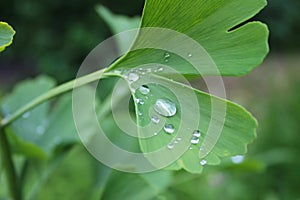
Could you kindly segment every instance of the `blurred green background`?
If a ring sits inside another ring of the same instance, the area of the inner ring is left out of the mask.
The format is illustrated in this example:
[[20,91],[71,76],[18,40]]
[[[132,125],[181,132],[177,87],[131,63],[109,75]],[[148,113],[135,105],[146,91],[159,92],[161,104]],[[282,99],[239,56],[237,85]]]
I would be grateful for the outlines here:
[[[202,175],[191,175],[182,171],[174,173],[166,185],[162,186],[160,192],[169,199],[263,199],[267,200],[292,199],[300,199],[299,185],[300,181],[300,145],[300,95],[299,91],[300,81],[299,77],[300,73],[300,42],[299,38],[300,30],[300,0],[269,0],[269,5],[253,19],[263,21],[269,25],[271,52],[263,64],[247,76],[236,78],[224,77],[228,98],[243,105],[255,115],[259,121],[258,138],[249,147],[249,152],[242,163],[234,164],[229,160],[219,167],[207,167]],[[33,77],[41,73],[49,75],[62,82],[72,79],[85,56],[99,43],[112,34],[107,25],[95,11],[95,5],[102,4],[116,13],[130,16],[141,15],[143,4],[142,0],[129,1],[123,0],[87,0],[83,2],[78,0],[69,1],[45,0],[41,1],[29,0],[0,0],[0,20],[9,22],[17,32],[13,45],[0,55],[0,96],[12,89],[13,85],[24,78]],[[39,195],[39,199],[85,199],[87,191],[94,187],[104,183],[95,183],[94,168],[104,168],[86,153],[84,149],[79,146],[72,150],[64,161],[59,164]],[[130,182],[133,178],[129,176],[124,179]],[[121,190],[116,183],[115,190]],[[165,175],[167,180],[170,175]],[[162,181],[159,176],[157,180]]]

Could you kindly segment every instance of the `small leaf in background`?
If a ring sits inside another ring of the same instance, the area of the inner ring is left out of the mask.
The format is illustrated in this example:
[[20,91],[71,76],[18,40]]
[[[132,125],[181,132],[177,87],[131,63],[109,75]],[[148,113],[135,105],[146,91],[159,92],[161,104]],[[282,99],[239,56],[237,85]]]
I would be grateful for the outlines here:
[[[46,102],[27,112],[13,123],[7,129],[10,133],[10,137],[16,151],[31,157],[45,157],[45,155],[50,155],[57,146],[63,144],[70,144],[78,141],[79,140],[73,120],[72,115],[72,99],[70,94],[64,95],[55,102],[53,108],[51,108],[50,102]],[[12,93],[3,98],[1,104],[1,109],[4,115],[6,116],[11,114],[24,105],[40,95],[48,91],[55,86],[55,80],[45,76],[41,76],[35,79],[23,81],[16,86]]]
[[12,43],[13,37],[15,34],[15,32],[12,27],[5,22],[1,22],[0,20],[0,52],[2,51],[8,46]]
[[[115,14],[103,6],[99,5],[96,8],[96,9],[98,13],[111,29],[113,34],[117,34],[127,30],[134,29],[138,28],[141,20],[140,17],[136,16],[137,17],[131,17],[120,15]],[[125,52],[129,49],[128,48],[132,43],[134,39],[129,33],[127,38],[121,37],[123,38],[117,38],[117,44],[120,51],[121,52]]]

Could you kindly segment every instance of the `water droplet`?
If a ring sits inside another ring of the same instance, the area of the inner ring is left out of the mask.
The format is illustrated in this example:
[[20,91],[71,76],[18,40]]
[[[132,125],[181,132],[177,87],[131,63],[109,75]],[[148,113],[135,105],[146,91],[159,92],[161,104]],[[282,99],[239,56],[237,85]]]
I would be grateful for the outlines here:
[[159,114],[166,117],[170,117],[175,115],[177,111],[175,103],[167,99],[158,99],[155,104],[154,106],[154,110]]
[[155,115],[151,117],[151,121],[156,124],[158,124],[160,121],[159,117]]
[[179,137],[175,140],[180,141],[183,139],[180,137]]
[[193,144],[198,144],[199,142],[199,138],[195,136],[192,136],[191,141],[189,141]]
[[167,52],[165,52],[164,57],[165,59],[170,58],[170,54]]
[[139,75],[133,72],[132,72],[130,73],[129,73],[127,78],[129,82],[134,82],[138,80],[139,79]]
[[158,134],[158,132],[155,132],[154,135],[157,136]]
[[244,156],[240,155],[235,156],[231,157],[232,162],[236,164],[242,163],[244,159]]
[[150,90],[147,86],[143,85],[139,87],[139,91],[144,95],[147,95],[150,91]]
[[199,138],[201,136],[201,132],[199,130],[195,130],[193,133],[193,137],[194,136]]
[[188,53],[188,57],[191,58],[192,57],[192,53]]
[[39,135],[43,135],[45,132],[45,127],[41,125],[40,125],[36,127],[36,131]]
[[170,143],[167,145],[168,149],[173,149],[174,147],[174,143]]
[[169,134],[170,134],[174,133],[175,129],[173,125],[172,124],[168,124],[164,126],[164,131]]
[[24,118],[28,118],[30,116],[30,112],[27,112],[23,114],[22,117]]
[[157,69],[158,72],[161,72],[165,69],[161,66],[159,66]]
[[139,105],[144,105],[144,103],[145,103],[142,99],[138,98],[136,99],[136,103],[141,104]]
[[139,111],[138,114],[140,116],[144,115],[142,113],[142,112]]
[[189,150],[192,150],[194,148],[191,146],[190,145]]
[[152,69],[151,68],[147,68],[146,71],[147,73],[151,73]]
[[179,142],[176,140],[175,139],[174,144],[177,144]]
[[200,161],[200,164],[203,166],[207,164],[207,161],[203,159],[203,160]]

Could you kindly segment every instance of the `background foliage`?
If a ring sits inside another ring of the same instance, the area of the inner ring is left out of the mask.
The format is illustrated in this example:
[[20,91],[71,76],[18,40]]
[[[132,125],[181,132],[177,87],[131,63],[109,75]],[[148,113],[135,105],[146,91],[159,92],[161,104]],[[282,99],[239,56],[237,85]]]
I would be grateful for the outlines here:
[[[225,78],[229,98],[244,105],[257,117],[260,124],[258,132],[258,138],[249,148],[249,153],[242,164],[233,164],[229,159],[224,165],[217,167],[207,167],[202,175],[192,175],[182,171],[176,172],[163,172],[138,177],[112,171],[96,162],[79,144],[69,152],[63,160],[58,160],[56,165],[50,167],[54,173],[49,180],[43,182],[42,189],[37,195],[39,199],[53,199],[58,196],[62,199],[83,199],[88,196],[92,199],[97,199],[98,194],[103,192],[104,199],[118,198],[110,193],[107,189],[120,192],[114,195],[124,196],[130,188],[140,186],[132,193],[141,192],[136,196],[150,197],[155,193],[155,197],[164,196],[170,199],[262,199],[270,200],[285,199],[300,199],[300,193],[298,187],[300,176],[299,170],[300,164],[298,157],[300,151],[299,144],[300,96],[298,90],[299,82],[299,42],[298,37],[300,29],[299,15],[300,5],[299,0],[269,0],[269,6],[260,13],[256,18],[265,22],[269,25],[271,36],[270,40],[271,48],[271,54],[261,68],[255,69],[254,73],[242,78]],[[117,13],[133,16],[141,13],[143,0],[129,2],[125,0],[103,1],[90,0],[84,1],[50,1],[0,0],[0,20],[9,22],[15,29],[17,33],[13,45],[0,55],[0,94],[12,90],[12,85],[21,79],[34,76],[40,73],[50,75],[60,82],[71,79],[75,74],[82,60],[93,47],[111,34],[111,31],[95,10],[95,6],[100,3]],[[34,166],[31,170],[36,177],[40,176],[40,166]],[[122,183],[117,184],[119,179],[126,180]],[[1,187],[0,196],[6,188]],[[105,179],[112,180],[105,185]],[[28,187],[33,187],[29,180]]]

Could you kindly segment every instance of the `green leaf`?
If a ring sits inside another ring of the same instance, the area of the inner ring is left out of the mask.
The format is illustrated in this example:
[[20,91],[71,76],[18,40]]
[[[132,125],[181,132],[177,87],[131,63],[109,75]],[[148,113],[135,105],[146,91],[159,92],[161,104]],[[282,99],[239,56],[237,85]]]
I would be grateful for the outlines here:
[[[220,71],[211,70],[211,63],[203,63],[201,55],[194,55],[200,58],[193,64],[202,69],[201,75],[231,75],[236,76],[246,74],[255,67],[262,63],[268,51],[268,31],[266,26],[259,22],[249,22],[244,25],[238,26],[252,17],[260,11],[266,4],[266,0],[247,0],[243,1],[237,0],[214,0],[210,1],[200,0],[189,0],[185,1],[177,0],[147,0],[145,6],[142,19],[141,28],[148,27],[156,27],[169,29],[186,35],[202,46]],[[164,56],[164,51],[156,49],[137,49],[140,47],[147,47],[152,43],[166,43],[174,49],[183,47],[186,41],[181,38],[178,39],[176,35],[167,33],[159,33],[159,31],[154,35],[148,31],[141,31],[131,49],[133,50],[120,60],[117,67],[128,68],[132,68],[147,63],[160,63],[165,64]],[[182,74],[187,74],[200,75],[191,65],[191,64],[177,55],[171,54],[168,64]],[[188,55],[194,51],[194,46],[182,48],[183,55]]]
[[[113,75],[120,76],[127,80],[135,100],[136,119],[139,126],[139,141],[142,151],[152,164],[158,168],[183,169],[193,173],[201,173],[204,164],[215,165],[220,163],[220,158],[232,156],[246,153],[248,144],[253,141],[256,135],[257,122],[250,113],[240,106],[231,102],[192,88],[182,75],[202,76],[207,75],[240,75],[245,74],[262,62],[268,51],[268,31],[266,26],[259,22],[250,22],[237,28],[240,24],[249,19],[261,10],[266,4],[266,0],[248,0],[244,1],[232,0],[213,1],[195,0],[182,1],[176,0],[147,0],[145,6],[142,19],[141,27],[159,27],[141,29],[130,51],[107,70]],[[177,111],[174,116],[163,116],[154,110],[157,99],[166,99],[175,104]],[[197,129],[201,134],[198,144],[191,144],[192,135]],[[146,85],[150,90],[149,94],[144,94],[138,90],[141,85]],[[171,134],[166,133],[164,125],[173,125],[175,131]],[[157,124],[150,119],[154,116],[159,117],[161,121]]]
[[[61,97],[55,104],[53,109],[50,108],[50,102],[47,102],[40,105],[28,112],[11,124],[8,130],[10,130],[11,140],[15,146],[16,152],[24,154],[29,157],[42,158],[52,153],[53,150],[59,145],[73,143],[78,141],[76,129],[72,118],[72,100],[71,95],[68,94]],[[18,109],[36,97],[48,91],[55,86],[54,80],[45,76],[41,76],[35,79],[23,81],[16,86],[12,93],[3,98],[1,105],[1,110],[5,116],[12,114]]]
[[[96,9],[98,13],[107,24],[110,28],[112,30],[113,34],[117,34],[130,29],[138,28],[141,20],[139,16],[134,17],[130,17],[122,15],[118,15],[114,14],[108,9],[104,6],[98,5]],[[120,38],[116,37],[117,41],[116,41],[120,51],[125,53],[128,49],[134,38],[128,37],[130,38]]]
[[2,51],[8,46],[12,43],[13,37],[15,34],[15,32],[12,27],[5,22],[1,22],[0,20],[0,52]]
[[[133,200],[138,200],[143,199],[148,200],[157,199],[157,195],[164,190],[168,183],[166,185],[164,179],[169,180],[170,178],[169,174],[165,172],[156,172],[149,174],[146,179],[143,174],[130,174],[121,172],[113,171],[110,176],[108,180],[103,194],[101,199],[110,200],[116,199]],[[160,179],[163,183],[159,185],[159,181]],[[157,186],[162,186],[161,189]],[[152,177],[149,176],[152,175]]]

